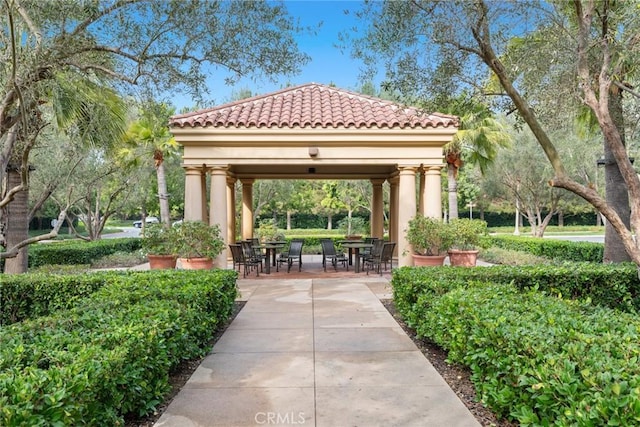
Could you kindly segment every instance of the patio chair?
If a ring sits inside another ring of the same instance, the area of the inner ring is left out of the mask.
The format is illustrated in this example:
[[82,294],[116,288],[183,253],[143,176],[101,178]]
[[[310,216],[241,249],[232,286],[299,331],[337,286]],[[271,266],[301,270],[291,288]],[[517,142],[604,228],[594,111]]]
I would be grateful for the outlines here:
[[327,262],[331,262],[331,264],[337,272],[337,267],[338,263],[341,263],[348,268],[348,259],[344,253],[337,253],[334,243],[332,239],[321,239],[321,243],[323,254],[323,262],[322,260],[324,270],[326,273],[326,266]]
[[237,267],[239,273],[242,265],[244,268],[243,277],[247,276],[252,268],[256,268],[256,276],[259,276],[259,271],[255,262],[249,261],[245,258],[242,248],[241,244],[229,244],[230,249],[232,254],[233,264],[234,271]]
[[372,255],[371,259],[365,260],[364,268],[367,272],[367,276],[369,273],[369,267],[376,270],[382,276],[382,265],[384,262],[385,272],[387,269],[387,264],[390,264],[390,272],[393,268],[393,252],[395,248],[396,244],[395,242],[383,242],[382,249],[377,256]]
[[262,261],[262,257],[256,256],[253,245],[251,241],[242,241],[241,244],[243,255],[245,262],[256,267],[256,270],[259,265],[260,271],[263,271]]
[[258,258],[262,261],[267,262],[266,259],[266,254],[262,252],[261,248],[260,247],[260,242],[258,238],[252,238],[248,240],[250,241],[252,245],[253,253],[254,258]]
[[302,261],[302,249],[304,241],[300,239],[296,240],[292,240],[290,244],[288,252],[283,252],[277,260],[276,271],[279,271],[279,265],[286,262],[288,267],[286,272],[290,272],[291,267],[294,263],[298,263],[299,271],[301,271]]
[[359,260],[364,267],[366,261],[379,255],[382,250],[384,242],[385,243],[383,239],[374,237],[372,238],[366,238],[364,243],[369,243],[373,244],[373,248],[367,248],[363,249],[360,253]]

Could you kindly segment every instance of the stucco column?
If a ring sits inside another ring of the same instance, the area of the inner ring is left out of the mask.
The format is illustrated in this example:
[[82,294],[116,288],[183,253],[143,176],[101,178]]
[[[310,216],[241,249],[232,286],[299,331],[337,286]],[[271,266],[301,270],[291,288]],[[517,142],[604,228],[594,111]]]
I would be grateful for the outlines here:
[[236,178],[231,177],[227,177],[227,224],[228,226],[227,231],[227,235],[228,243],[232,244],[236,243],[236,226],[235,203],[235,186]]
[[251,239],[253,236],[253,225],[254,221],[253,214],[253,204],[252,187],[255,179],[242,179],[242,218],[242,239]]
[[204,203],[202,181],[202,168],[198,167],[188,166],[185,169],[185,187],[184,220],[191,221],[203,220],[203,209]]
[[[389,228],[389,236],[391,242],[398,242],[399,235],[398,232],[398,216],[399,194],[398,187],[399,189],[399,179],[398,175],[394,175],[388,179],[390,186],[390,197]],[[398,245],[395,246],[394,252],[394,256],[397,257],[398,251]]]
[[426,192],[425,177],[425,171],[423,167],[418,170],[419,174],[419,189],[418,193],[419,197],[418,204],[418,213],[424,216],[426,209],[426,197],[425,190]]
[[411,248],[405,237],[405,231],[408,227],[409,221],[415,216],[417,211],[416,206],[416,184],[415,175],[418,168],[415,166],[399,166],[399,195],[398,218],[398,266],[409,266],[413,265],[411,254]]
[[220,228],[221,236],[224,242],[225,247],[221,253],[215,258],[214,265],[219,268],[227,268],[228,244],[227,231],[228,233],[227,212],[227,167],[219,166],[215,166],[210,169],[211,180],[210,201],[210,225],[218,224]]
[[426,168],[425,187],[425,195],[424,193],[425,205],[424,216],[442,219],[441,180],[441,170],[442,166],[430,166]]
[[384,208],[383,187],[384,179],[371,179],[372,187],[372,195],[370,225],[371,230],[370,231],[372,237],[384,238],[384,216],[383,212]]

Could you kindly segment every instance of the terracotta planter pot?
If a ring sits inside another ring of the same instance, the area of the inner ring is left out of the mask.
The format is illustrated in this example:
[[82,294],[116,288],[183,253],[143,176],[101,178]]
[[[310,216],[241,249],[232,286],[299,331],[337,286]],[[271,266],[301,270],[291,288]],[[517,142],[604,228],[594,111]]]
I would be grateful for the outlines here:
[[431,256],[427,255],[422,255],[412,254],[413,260],[413,266],[439,266],[443,265],[446,255]]
[[177,257],[174,255],[155,255],[149,254],[147,256],[150,265],[150,269],[175,269],[176,265]]
[[195,270],[198,269],[212,269],[214,260],[211,258],[180,258],[181,264],[183,269]]
[[465,251],[461,250],[450,250],[449,252],[450,264],[453,266],[458,266],[471,267],[476,266],[477,261],[477,257],[479,252],[478,250],[469,250]]

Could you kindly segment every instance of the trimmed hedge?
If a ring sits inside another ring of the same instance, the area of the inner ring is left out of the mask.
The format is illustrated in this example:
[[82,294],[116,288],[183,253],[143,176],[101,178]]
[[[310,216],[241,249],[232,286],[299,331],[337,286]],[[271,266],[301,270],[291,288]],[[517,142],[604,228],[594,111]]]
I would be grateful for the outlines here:
[[489,236],[484,238],[486,247],[494,246],[505,249],[527,252],[537,256],[541,256],[556,260],[564,261],[585,262],[602,263],[604,252],[604,246],[602,243],[590,242],[578,242],[522,236],[504,236]]
[[55,310],[71,308],[84,298],[102,287],[115,277],[113,273],[98,272],[91,274],[53,275],[38,274],[0,275],[0,326],[22,321],[31,318],[50,314]]
[[37,267],[43,265],[91,264],[92,261],[117,252],[133,252],[141,249],[141,239],[137,238],[121,238],[117,239],[103,239],[91,242],[79,241],[66,241],[47,243],[34,244],[29,246],[29,267]]
[[395,302],[398,309],[406,316],[409,323],[413,322],[411,310],[420,299],[427,301],[434,295],[441,295],[453,289],[463,286],[472,281],[499,283],[513,283],[519,290],[532,287],[551,295],[558,295],[566,298],[591,300],[594,304],[633,313],[640,312],[640,282],[635,264],[611,264],[572,263],[564,265],[498,266],[477,268],[433,267],[414,268],[402,267],[394,270],[392,281]]
[[499,414],[515,420],[522,425],[567,425],[586,426],[609,425],[638,425],[640,420],[640,320],[637,316],[587,304],[549,297],[535,291],[521,292],[511,285],[487,284],[474,284],[466,288],[459,288],[432,299],[430,307],[419,320],[417,327],[418,335],[430,339],[449,351],[449,360],[467,365],[471,369],[472,378],[482,402],[489,405]]
[[123,416],[129,413],[141,415],[152,411],[169,389],[169,372],[183,360],[207,353],[206,346],[218,326],[229,317],[236,295],[237,272],[230,270],[178,271],[112,272],[107,284],[72,308],[4,327],[0,331],[0,425],[11,426],[34,425],[124,425]]

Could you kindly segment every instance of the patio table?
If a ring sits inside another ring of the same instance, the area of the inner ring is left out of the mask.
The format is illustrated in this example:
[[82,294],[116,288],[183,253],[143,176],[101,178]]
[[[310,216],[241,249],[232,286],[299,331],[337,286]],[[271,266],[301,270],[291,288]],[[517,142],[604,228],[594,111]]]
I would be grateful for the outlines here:
[[[342,248],[349,248],[349,264],[353,264],[351,260],[352,256],[353,255],[355,259],[355,272],[359,274],[360,270],[359,255],[360,249],[373,248],[373,244],[369,243],[359,242],[349,242],[342,244]],[[353,254],[352,253],[353,249]]]
[[254,248],[265,249],[265,270],[266,274],[270,274],[270,269],[271,265],[276,266],[276,254],[278,250],[283,248],[286,244],[286,242],[266,242],[265,244],[255,245]]
[[346,245],[344,244],[357,243],[364,243],[364,239],[353,240],[355,239],[346,239],[342,240],[338,240],[337,243],[343,246],[341,247],[348,248],[348,265],[352,265],[353,264],[352,260],[353,252],[353,248],[348,247],[343,245]]

